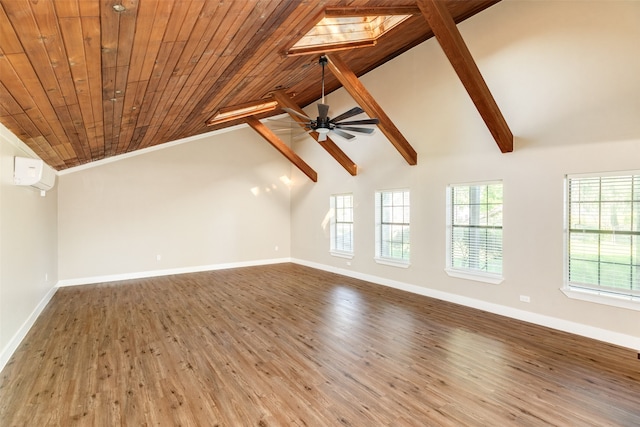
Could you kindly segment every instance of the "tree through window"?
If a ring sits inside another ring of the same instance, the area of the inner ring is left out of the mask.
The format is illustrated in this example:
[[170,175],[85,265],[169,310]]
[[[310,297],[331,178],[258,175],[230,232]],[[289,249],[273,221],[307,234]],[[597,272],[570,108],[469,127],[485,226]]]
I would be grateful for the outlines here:
[[475,274],[488,274],[501,276],[503,267],[502,244],[503,187],[501,182],[457,185],[448,186],[448,243],[447,268],[452,269],[471,272]]
[[640,301],[640,225],[640,174],[612,176],[567,176],[567,230],[566,253],[567,285],[569,289],[594,292],[599,294]]
[[376,259],[383,260],[388,260],[407,264],[410,259],[410,194],[408,190],[393,190],[389,191],[380,191],[376,193]]

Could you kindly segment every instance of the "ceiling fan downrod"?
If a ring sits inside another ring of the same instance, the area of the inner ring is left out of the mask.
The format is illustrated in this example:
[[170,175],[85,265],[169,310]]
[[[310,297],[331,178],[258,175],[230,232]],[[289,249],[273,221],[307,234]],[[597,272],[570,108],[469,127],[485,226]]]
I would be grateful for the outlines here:
[[323,55],[319,58],[319,62],[322,68],[322,102],[323,105],[325,102],[325,66],[328,62],[328,61],[327,57]]

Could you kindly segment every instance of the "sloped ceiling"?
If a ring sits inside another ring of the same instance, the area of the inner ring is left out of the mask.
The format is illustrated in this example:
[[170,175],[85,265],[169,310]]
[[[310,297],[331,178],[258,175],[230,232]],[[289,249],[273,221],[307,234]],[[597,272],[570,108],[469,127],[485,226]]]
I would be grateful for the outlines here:
[[[262,99],[277,89],[287,91],[298,106],[305,106],[321,96],[319,54],[288,56],[285,52],[322,17],[326,8],[362,9],[411,7],[417,11],[412,17],[380,38],[375,46],[335,52],[358,77],[433,36],[431,29],[414,2],[363,0],[288,1],[284,0],[179,0],[65,0],[55,1],[0,0],[0,121],[54,168],[60,170],[240,123],[236,121],[208,128],[206,122],[219,109]],[[445,0],[446,7],[455,21],[459,22],[495,4],[498,0]],[[327,91],[335,90],[341,84],[329,72],[326,82]],[[122,5],[125,10],[117,12],[114,5]],[[262,116],[283,113],[278,109]]]

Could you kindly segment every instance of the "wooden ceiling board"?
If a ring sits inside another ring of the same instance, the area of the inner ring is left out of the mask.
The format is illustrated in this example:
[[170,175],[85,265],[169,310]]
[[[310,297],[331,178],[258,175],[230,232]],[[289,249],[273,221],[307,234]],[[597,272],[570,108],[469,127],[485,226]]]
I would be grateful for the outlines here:
[[[227,2],[230,7],[209,16],[211,21],[206,28],[216,28],[216,32],[211,35],[210,41],[193,70],[188,76],[184,89],[180,91],[178,97],[172,104],[172,108],[166,121],[165,133],[172,134],[185,123],[187,116],[191,114],[197,102],[205,95],[202,88],[208,88],[221,78],[223,72],[234,57],[224,53],[242,23],[242,18],[248,9],[246,4]],[[170,136],[168,140],[178,139]]]
[[[54,168],[60,170],[236,124],[240,121],[209,127],[205,123],[218,109],[259,100],[276,90],[285,90],[301,108],[317,100],[321,91],[318,55],[286,56],[287,50],[332,7],[335,14],[350,14],[352,10],[373,11],[383,8],[417,11],[416,1],[364,0],[324,0],[311,2],[298,0],[239,0],[229,1],[195,0],[0,0],[0,121]],[[417,14],[377,40],[376,46],[335,52],[358,77],[433,36],[423,16]],[[446,1],[446,5],[456,23],[495,4],[497,0]],[[326,93],[341,87],[339,80],[327,72]],[[118,13],[112,7],[121,3],[126,9]],[[278,110],[258,117],[282,113]]]
[[[177,134],[179,138],[195,132],[203,130],[202,123],[212,111],[227,105],[234,105],[261,98],[263,94],[259,94],[251,99],[243,99],[238,97],[240,102],[228,102],[229,98],[239,85],[245,85],[251,78],[251,74],[256,68],[273,64],[278,54],[268,43],[270,37],[278,28],[278,24],[282,21],[282,17],[290,15],[295,5],[295,2],[282,2],[279,7],[258,12],[254,9],[250,15],[243,22],[228,49],[233,59],[225,69],[221,78],[217,80],[201,100],[194,108],[191,115],[187,119],[187,123],[191,121],[191,127],[185,128],[188,134]],[[260,17],[256,20],[251,18],[253,14]],[[271,55],[274,60],[264,60]],[[269,4],[275,5],[276,1]]]

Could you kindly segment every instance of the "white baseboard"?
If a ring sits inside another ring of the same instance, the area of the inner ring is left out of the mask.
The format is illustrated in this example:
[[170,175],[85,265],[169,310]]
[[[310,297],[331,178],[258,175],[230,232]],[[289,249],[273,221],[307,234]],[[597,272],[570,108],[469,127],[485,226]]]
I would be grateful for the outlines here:
[[566,320],[475,299],[393,280],[317,263],[293,258],[291,262],[310,267],[350,277],[398,289],[417,294],[442,300],[458,304],[550,328],[594,339],[634,350],[640,352],[640,337],[623,334]]
[[103,283],[135,279],[155,277],[170,275],[200,272],[234,268],[275,264],[288,262],[292,262],[291,258],[281,258],[238,262],[177,268],[139,272],[87,277],[81,278],[59,280],[56,286],[61,287]]
[[57,287],[52,287],[46,294],[26,320],[3,349],[0,353],[0,372],[4,368],[22,341],[26,336],[28,332],[44,309],[57,291]]

